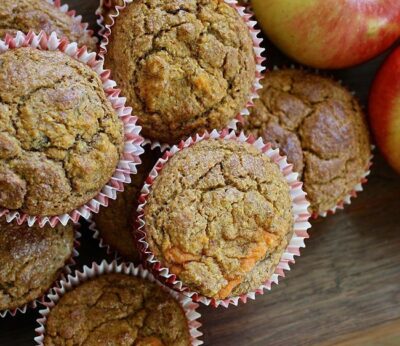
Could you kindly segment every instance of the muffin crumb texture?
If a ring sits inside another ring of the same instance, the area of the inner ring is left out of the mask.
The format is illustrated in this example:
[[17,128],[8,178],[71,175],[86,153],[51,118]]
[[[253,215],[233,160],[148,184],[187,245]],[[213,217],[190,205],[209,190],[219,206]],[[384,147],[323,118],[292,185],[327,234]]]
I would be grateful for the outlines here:
[[64,295],[50,313],[46,325],[44,345],[48,346],[81,345],[90,346],[105,345],[166,346],[187,346],[191,344],[188,324],[184,311],[178,302],[154,283],[139,278],[121,274],[107,274],[86,282]]
[[101,81],[95,72],[85,65],[58,51],[42,51],[30,48],[18,48],[6,52],[0,55],[0,207],[18,211],[37,216],[50,216],[63,214],[81,206],[97,195],[112,176],[116,168],[123,149],[123,125],[104,92]]
[[120,13],[111,29],[110,43],[107,48],[106,66],[113,71],[113,77],[124,91],[128,99],[128,103],[139,117],[139,122],[143,129],[144,136],[150,139],[172,144],[187,136],[204,129],[210,130],[227,126],[230,120],[234,119],[245,106],[250,96],[256,72],[256,64],[252,38],[245,23],[234,8],[220,0],[138,0],[129,4]]
[[42,228],[35,226],[30,228],[25,224],[20,226],[15,224],[7,224],[4,220],[0,220],[0,310],[13,310],[26,304],[40,297],[50,288],[62,269],[73,254],[74,238],[74,230],[72,226],[62,227],[58,226],[54,229],[49,226]]
[[269,72],[263,80],[263,89],[260,94],[260,99],[255,101],[255,107],[251,110],[251,114],[246,120],[245,131],[265,140],[280,148],[283,154],[288,155],[288,161],[294,164],[294,170],[300,173],[300,177],[304,182],[304,188],[311,203],[312,212],[324,212],[334,207],[343,200],[360,181],[362,176],[366,171],[371,154],[369,133],[364,114],[358,102],[349,91],[331,79],[299,70],[288,69]]
[[90,50],[95,51],[96,47],[96,41],[88,32],[83,29],[81,22],[65,13],[45,0],[0,0],[0,37],[3,38],[7,33],[13,35],[18,31],[28,33],[31,29],[37,34],[42,30],[48,34],[56,32],[59,38],[66,37],[72,42],[77,42],[80,46],[85,45]]
[[144,212],[145,228],[150,249],[161,263],[169,268],[185,285],[207,297],[221,299],[246,293],[257,288],[271,276],[293,233],[293,219],[289,187],[277,165],[250,144],[224,140],[204,140],[175,154],[166,164],[153,184]]

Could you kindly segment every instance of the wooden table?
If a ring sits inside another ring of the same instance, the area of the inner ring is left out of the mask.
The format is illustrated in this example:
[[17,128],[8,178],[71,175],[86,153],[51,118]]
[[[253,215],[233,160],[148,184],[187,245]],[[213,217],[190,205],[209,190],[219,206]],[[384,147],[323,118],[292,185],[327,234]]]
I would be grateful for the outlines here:
[[[400,345],[400,177],[389,168],[377,151],[372,174],[364,192],[349,207],[333,216],[315,221],[305,250],[285,279],[269,293],[238,307],[214,309],[201,306],[204,340],[207,345],[217,346],[328,345]],[[0,321],[0,345],[32,345],[38,313],[34,311],[14,318],[9,317]],[[365,106],[371,82],[384,57],[380,56],[373,61],[353,69],[337,71],[332,74],[356,92]],[[84,232],[79,266],[107,257],[104,252],[98,249],[89,232]],[[68,3],[96,28],[94,13],[98,0],[69,0]],[[269,66],[291,63],[267,43]]]

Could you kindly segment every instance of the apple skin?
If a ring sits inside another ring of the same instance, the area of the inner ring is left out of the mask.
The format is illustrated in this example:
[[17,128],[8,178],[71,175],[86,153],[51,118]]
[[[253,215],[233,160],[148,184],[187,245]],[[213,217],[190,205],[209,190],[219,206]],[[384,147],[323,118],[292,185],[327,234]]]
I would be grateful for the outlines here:
[[260,26],[274,44],[290,57],[299,62],[316,68],[335,69],[353,66],[371,59],[391,46],[400,36],[400,0],[252,0],[252,6]]
[[378,146],[385,157],[392,167],[400,174],[400,45],[387,59],[383,64],[378,73],[374,81],[370,92],[369,105],[369,113],[371,126]]

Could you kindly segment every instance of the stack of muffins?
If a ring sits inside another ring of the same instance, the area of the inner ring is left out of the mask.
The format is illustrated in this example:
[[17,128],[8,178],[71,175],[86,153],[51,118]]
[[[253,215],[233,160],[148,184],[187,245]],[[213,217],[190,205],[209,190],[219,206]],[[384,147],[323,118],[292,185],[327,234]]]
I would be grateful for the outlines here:
[[[363,112],[354,96],[334,80],[298,69],[277,69],[265,74],[258,100],[253,101],[260,86],[262,66],[260,40],[249,15],[232,0],[112,0],[101,5],[98,12],[102,24],[100,48],[96,54],[96,40],[85,24],[58,1],[36,0],[1,0],[0,12],[0,134],[0,312],[3,317],[44,303],[37,342],[44,345],[81,345],[85,344],[130,345],[199,345],[197,302],[215,306],[243,303],[271,286],[294,259],[307,236],[309,214],[324,215],[347,203],[367,174],[371,155],[369,135]],[[95,236],[119,260],[97,264],[69,276],[79,217],[88,219]],[[141,260],[150,272],[136,266]],[[303,180],[308,202],[298,179]]]

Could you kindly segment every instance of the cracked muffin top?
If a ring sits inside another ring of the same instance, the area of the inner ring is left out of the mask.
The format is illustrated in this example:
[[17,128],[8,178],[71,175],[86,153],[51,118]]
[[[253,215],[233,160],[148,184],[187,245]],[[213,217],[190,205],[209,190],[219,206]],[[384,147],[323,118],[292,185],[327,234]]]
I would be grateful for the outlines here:
[[252,38],[246,25],[235,9],[221,0],[138,0],[129,4],[120,13],[113,28],[105,59],[105,66],[112,70],[113,77],[124,91],[130,105],[138,116],[145,137],[165,143],[175,144],[184,137],[205,129],[224,128],[246,106],[255,76],[256,64]]
[[133,236],[134,226],[134,222],[136,219],[136,212],[138,205],[138,199],[144,183],[158,159],[161,155],[159,150],[150,150],[149,147],[141,157],[142,163],[138,167],[138,172],[132,178],[131,184],[124,186],[125,191],[118,195],[117,199],[110,202],[107,208],[103,208],[98,214],[94,215],[94,221],[101,237],[107,245],[114,249],[124,258],[133,261],[139,261],[139,256]]
[[292,204],[288,185],[278,166],[260,151],[249,144],[225,140],[204,140],[175,154],[161,170],[152,187],[144,211],[145,229],[150,250],[154,253],[156,258],[182,281],[189,288],[207,297],[221,299],[246,293],[257,288],[270,278],[293,233],[293,223]]
[[61,215],[79,207],[97,195],[112,176],[116,168],[123,149],[123,125],[106,96],[100,79],[94,71],[82,63],[58,51],[42,51],[30,48],[20,48],[7,51],[0,56],[0,207],[24,212],[30,215],[44,216]]
[[137,277],[121,274],[107,274],[86,282],[64,295],[50,312],[47,319],[44,345],[48,346],[77,345],[93,346],[102,345],[168,346],[187,346],[191,345],[188,323],[183,309],[175,299],[156,284]]
[[27,33],[31,30],[38,34],[42,30],[48,34],[55,31],[59,38],[66,36],[72,42],[77,42],[80,46],[85,45],[90,50],[94,51],[96,48],[96,40],[87,33],[81,26],[81,22],[62,12],[57,8],[46,0],[0,0],[0,37],[3,38],[6,33],[15,34],[18,30]]
[[369,133],[364,114],[358,102],[349,91],[331,79],[299,70],[287,69],[269,72],[262,81],[263,89],[244,126],[245,131],[272,143],[288,156],[288,161],[293,163],[295,171],[299,172],[313,212],[317,213],[326,211],[334,207],[343,200],[360,181],[362,176],[366,171],[371,155]]
[[4,220],[0,220],[0,310],[12,310],[22,306],[40,297],[50,288],[73,253],[74,239],[74,231],[73,226],[69,225],[65,227],[59,226],[53,229],[49,226],[40,229],[38,226],[29,227],[25,224],[21,225],[11,224],[7,224]]

